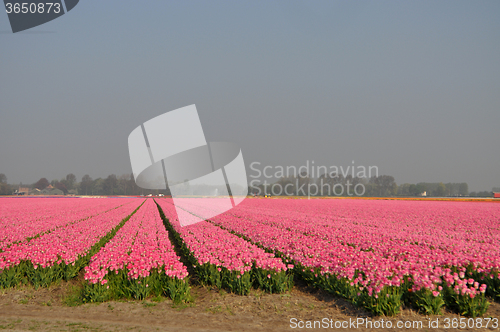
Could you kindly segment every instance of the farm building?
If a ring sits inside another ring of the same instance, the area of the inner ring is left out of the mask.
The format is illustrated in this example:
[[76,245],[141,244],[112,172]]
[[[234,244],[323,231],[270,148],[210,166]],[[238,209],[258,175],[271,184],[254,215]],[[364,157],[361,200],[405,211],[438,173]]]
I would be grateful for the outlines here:
[[53,187],[49,189],[49,187],[48,187],[41,191],[42,196],[43,195],[64,195],[64,192],[61,190]]
[[64,195],[64,193],[62,190],[52,187],[54,186],[49,185],[49,186],[42,190],[36,189],[36,188],[31,191],[31,194],[34,195]]
[[29,188],[25,187],[19,187],[14,193],[14,195],[28,195],[30,190]]

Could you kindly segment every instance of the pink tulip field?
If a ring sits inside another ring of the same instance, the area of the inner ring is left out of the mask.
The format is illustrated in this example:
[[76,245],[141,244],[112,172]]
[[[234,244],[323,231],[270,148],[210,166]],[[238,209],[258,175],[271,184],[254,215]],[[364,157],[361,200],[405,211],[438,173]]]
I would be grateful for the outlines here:
[[[17,236],[19,240],[3,248],[0,254],[0,285],[4,287],[13,286],[20,282],[25,283],[29,281],[36,286],[47,286],[57,280],[63,279],[67,280],[76,276],[79,270],[88,263],[88,259],[99,246],[112,236],[113,229],[124,223],[123,219],[130,215],[139,205],[141,201],[134,199],[110,199],[103,202],[94,201],[94,209],[92,209],[92,200],[83,200],[82,205],[76,204],[79,213],[65,213],[62,218],[56,214],[52,223],[49,217],[43,218],[41,224],[45,226],[46,232],[42,232],[33,236],[33,230],[42,228],[32,227],[21,227]],[[54,204],[61,203],[65,209],[68,203],[81,203],[74,199],[65,200],[61,199],[55,199]],[[15,229],[10,227],[6,230],[14,233]],[[24,203],[19,198],[16,203]],[[33,213],[28,213],[28,220]],[[65,215],[65,226],[62,221]],[[29,204],[34,199],[28,199]],[[7,235],[6,238],[15,238]],[[31,222],[36,224],[36,220]]]
[[441,314],[445,307],[461,315],[474,317],[484,315],[490,302],[500,300],[500,204],[492,202],[342,199],[274,199],[248,198],[233,209],[204,221],[181,227],[180,221],[194,220],[200,215],[213,215],[222,200],[214,199],[212,203],[195,198],[177,200],[175,207],[171,198],[1,198],[0,206],[0,289],[25,284],[45,287],[57,281],[80,277],[83,283],[82,299],[90,303],[122,298],[142,299],[152,296],[168,296],[175,302],[190,301],[190,284],[198,283],[224,289],[245,296],[253,287],[273,294],[290,290],[295,280],[344,298],[376,315],[396,315],[403,307],[412,308],[426,315]]
[[181,262],[168,238],[168,233],[164,226],[157,207],[152,199],[148,199],[143,205],[99,252],[91,258],[90,263],[85,269],[85,278],[88,282],[85,292],[86,297],[90,302],[107,300],[114,298],[131,297],[142,300],[151,294],[159,295],[164,294],[170,297],[176,302],[181,302],[189,298],[189,287],[187,281],[188,272],[186,268]]
[[13,243],[25,240],[27,238],[36,236],[54,229],[98,214],[116,207],[123,203],[116,200],[96,199],[84,199],[72,198],[66,199],[44,198],[2,198],[0,206],[0,228],[2,231],[0,234],[0,250],[3,250]]
[[404,303],[428,314],[440,314],[443,304],[463,315],[474,316],[483,314],[489,306],[484,294],[499,300],[500,288],[500,205],[494,203],[397,201],[354,200],[278,200],[247,200],[238,207],[212,219],[213,223],[242,236],[261,246],[272,250],[286,261],[297,265],[296,272],[307,282],[341,296],[377,314],[396,314]]
[[[207,284],[226,288],[238,294],[247,295],[253,285],[269,292],[282,292],[289,289],[292,285],[292,275],[286,271],[294,266],[284,264],[282,260],[243,239],[224,230],[208,222],[204,221],[185,227],[181,227],[174,206],[170,200],[159,199],[158,203],[168,221],[167,227],[171,226],[172,231],[176,233],[179,240],[183,245],[185,253],[189,256],[201,282]],[[182,213],[189,218],[190,213],[179,209],[177,213]]]

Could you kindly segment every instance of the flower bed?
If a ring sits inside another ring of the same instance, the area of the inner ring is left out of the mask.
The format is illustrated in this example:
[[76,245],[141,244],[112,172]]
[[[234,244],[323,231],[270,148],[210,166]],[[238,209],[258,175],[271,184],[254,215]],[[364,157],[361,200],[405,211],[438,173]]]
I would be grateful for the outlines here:
[[101,250],[91,258],[90,263],[85,269],[85,279],[87,283],[84,290],[84,299],[89,302],[97,302],[120,298],[130,298],[143,299],[150,295],[159,295],[163,294],[171,298],[176,302],[183,302],[189,299],[188,273],[186,268],[181,262],[168,238],[168,234],[161,219],[156,205],[152,199],[147,199],[145,203]]
[[0,234],[0,251],[4,250],[14,243],[21,242],[58,228],[99,214],[117,207],[131,200],[129,199],[114,199],[102,198],[92,199],[68,198],[4,198],[0,199],[0,228],[2,231]]
[[[205,284],[214,285],[219,288],[225,288],[237,294],[245,295],[249,293],[252,286],[260,288],[271,293],[277,293],[287,291],[292,285],[294,275],[287,273],[288,267],[281,260],[266,252],[262,249],[216,226],[204,221],[182,228],[178,220],[176,210],[169,199],[158,199],[157,202],[161,208],[165,218],[166,226],[176,233],[178,241],[182,244],[185,253],[189,258],[201,283]],[[193,216],[182,210],[178,210],[179,214],[183,212],[185,220]]]
[[[43,234],[30,240],[13,244],[0,253],[0,287],[11,287],[18,284],[31,282],[35,287],[48,286],[55,281],[63,279],[67,280],[76,276],[81,269],[88,263],[90,257],[113,236],[117,229],[125,223],[127,217],[138,207],[142,200],[133,200],[128,199],[119,201],[124,205],[93,217],[76,222]],[[98,209],[103,208],[98,205]],[[93,214],[97,214],[96,210]]]
[[[397,314],[403,302],[425,313],[438,314],[444,304],[459,313],[473,317],[484,313],[488,306],[485,293],[495,298],[499,293],[499,269],[500,263],[498,218],[500,205],[481,206],[477,203],[332,200],[263,200],[251,199],[234,209],[210,220],[215,223],[283,256],[298,265],[297,271],[306,281],[343,297],[377,314]],[[452,211],[450,204],[459,211]],[[465,278],[469,287],[464,288]],[[480,235],[484,231],[488,236]]]

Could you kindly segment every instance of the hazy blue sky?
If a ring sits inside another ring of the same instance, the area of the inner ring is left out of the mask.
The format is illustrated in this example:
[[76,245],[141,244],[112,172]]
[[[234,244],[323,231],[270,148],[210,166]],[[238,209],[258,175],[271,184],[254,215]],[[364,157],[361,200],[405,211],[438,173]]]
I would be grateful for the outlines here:
[[79,179],[87,173],[94,177],[131,172],[127,143],[128,134],[141,123],[165,112],[196,103],[208,141],[232,141],[241,145],[247,166],[254,161],[270,165],[303,165],[307,159],[323,165],[377,165],[381,174],[392,174],[398,182],[468,182],[470,190],[487,190],[500,185],[500,1],[348,1],[112,1],[82,0],[71,12],[51,22],[21,33],[11,34],[6,12],[0,14],[0,173],[6,173],[10,183],[33,183],[41,177],[61,178],[72,171]]

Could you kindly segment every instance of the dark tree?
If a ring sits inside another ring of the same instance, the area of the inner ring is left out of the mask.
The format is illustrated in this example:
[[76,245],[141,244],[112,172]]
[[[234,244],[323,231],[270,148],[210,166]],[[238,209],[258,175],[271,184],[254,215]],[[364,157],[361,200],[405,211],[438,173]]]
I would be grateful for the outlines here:
[[45,178],[41,178],[41,179],[37,181],[34,185],[34,187],[40,190],[42,190],[46,188],[50,184],[48,180]]
[[459,194],[463,196],[469,195],[468,194],[468,184],[466,183],[460,183],[459,188]]
[[12,189],[11,188],[7,183],[7,178],[4,173],[0,173],[0,195],[9,195],[12,193]]
[[73,174],[71,173],[67,175],[65,180],[67,181],[64,183],[68,189],[73,189],[76,182],[76,176]]
[[93,181],[91,177],[87,174],[82,177],[82,180],[80,184],[80,194],[83,194],[88,195],[88,194],[92,193],[92,189]]
[[118,182],[119,194],[122,195],[130,195],[132,192],[132,188],[130,185],[130,174],[124,174],[119,177]]
[[64,194],[67,194],[68,192],[68,190],[64,183],[60,182],[56,182],[54,185],[54,187],[64,192]]
[[98,195],[103,194],[104,182],[105,181],[101,178],[98,178],[94,180],[92,186],[92,195]]
[[118,182],[116,175],[112,174],[111,173],[104,181],[103,188],[105,196],[106,195],[114,195],[115,193],[115,189],[117,188]]
[[447,195],[446,194],[446,187],[443,183],[439,183],[435,191],[434,190],[434,195],[440,197]]
[[418,195],[422,194],[427,191],[427,187],[426,185],[422,183],[418,183],[416,186],[416,195]]
[[409,189],[409,194],[413,196],[415,196],[419,194],[417,191],[417,186],[414,184],[410,184]]
[[382,175],[377,177],[373,176],[369,181],[371,191],[371,195],[382,196],[389,196],[397,194],[397,185],[395,181],[394,177],[386,175]]

